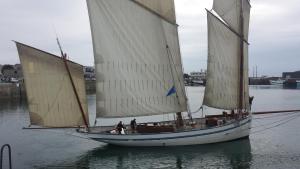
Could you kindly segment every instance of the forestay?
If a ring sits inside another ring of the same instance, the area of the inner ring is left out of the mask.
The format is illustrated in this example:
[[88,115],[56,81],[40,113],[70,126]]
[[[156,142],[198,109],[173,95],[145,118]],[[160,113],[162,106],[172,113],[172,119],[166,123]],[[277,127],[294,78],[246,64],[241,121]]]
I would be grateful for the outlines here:
[[[164,18],[145,8],[136,2],[129,0],[87,0],[91,26],[95,61],[97,86],[97,117],[115,117],[138,116],[161,114],[185,111],[187,106],[185,96],[181,58],[180,54],[177,29],[177,25],[173,24]],[[174,85],[176,89],[176,93],[167,97],[168,92]]]
[[[241,8],[240,5],[241,0],[215,0],[213,8],[221,18],[220,19],[209,11],[208,14],[208,55],[207,78],[204,100],[203,104],[212,107],[223,109],[238,109],[240,100],[239,94],[242,92],[242,109],[249,109],[248,70],[248,44],[243,41],[243,55],[244,59],[243,68],[243,80],[242,78],[243,89],[241,92],[240,88],[240,73],[241,57],[242,57],[240,45],[242,36],[240,26],[240,12]],[[250,5],[247,0],[243,0],[244,39],[248,39],[249,22],[250,10]],[[221,19],[222,19],[226,22],[224,23]]]
[[[36,125],[48,127],[72,127],[85,125],[83,118],[72,87],[70,79],[63,61],[61,58],[26,45],[20,43],[16,43],[22,67],[25,83],[27,97],[29,108],[30,122],[32,125]],[[83,76],[83,68],[81,65],[68,61],[67,62],[68,66],[75,84],[76,89],[82,106],[87,120],[88,118],[87,109],[85,88]]]

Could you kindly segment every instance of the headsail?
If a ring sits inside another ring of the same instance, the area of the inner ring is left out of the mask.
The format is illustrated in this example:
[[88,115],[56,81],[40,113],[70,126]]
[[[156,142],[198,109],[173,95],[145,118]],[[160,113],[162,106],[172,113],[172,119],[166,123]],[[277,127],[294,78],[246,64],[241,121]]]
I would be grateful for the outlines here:
[[[240,107],[240,100],[241,102],[242,109],[249,109],[248,73],[248,41],[247,43],[249,26],[250,5],[248,0],[215,0],[213,8],[216,12],[225,22],[224,22],[212,13],[208,11],[208,53],[207,80],[203,104],[212,107],[224,109],[236,109]],[[243,25],[244,29],[241,33],[241,8],[240,4],[243,4]],[[240,78],[241,76],[240,70],[242,62],[243,71],[242,84],[242,91],[240,86],[241,82]],[[241,41],[243,44],[243,50],[241,50]],[[243,56],[243,62],[240,60]],[[242,99],[240,99],[240,94],[242,95]]]
[[[53,55],[26,45],[16,42],[17,47],[23,71],[25,83],[27,98],[29,106],[30,121],[32,125],[36,125],[48,127],[72,127],[85,125],[80,109],[78,104],[65,66],[63,60],[59,57]],[[86,99],[84,79],[83,78],[83,66],[70,61],[67,61],[68,66],[75,84],[79,98],[85,114],[86,119],[88,119]]]
[[[185,96],[182,67],[178,38],[177,25],[169,22],[165,18],[161,17],[146,9],[136,2],[129,0],[87,0],[91,26],[94,52],[96,72],[97,88],[97,117],[115,117],[138,116],[161,114],[185,111],[187,106]],[[172,86],[176,86],[176,94],[168,96],[166,95],[168,91]],[[150,8],[150,2],[146,1],[139,1],[139,3],[144,3]],[[162,1],[157,1],[155,4]]]

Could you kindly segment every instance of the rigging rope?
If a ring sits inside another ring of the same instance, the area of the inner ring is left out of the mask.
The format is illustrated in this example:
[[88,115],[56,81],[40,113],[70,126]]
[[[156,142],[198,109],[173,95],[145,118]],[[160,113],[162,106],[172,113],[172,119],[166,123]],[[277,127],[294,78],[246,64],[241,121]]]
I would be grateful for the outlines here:
[[295,117],[293,116],[289,116],[285,117],[279,120],[269,123],[259,125],[251,127],[254,128],[255,128],[267,126],[278,123],[279,122],[283,121],[292,117]]
[[256,120],[267,119],[274,118],[284,116],[296,114],[298,114],[298,112],[290,112],[292,113],[287,113],[279,114],[278,116],[278,114],[275,116],[271,116],[261,117],[251,118]]
[[[263,125],[261,125],[253,127],[251,128],[256,128],[258,127],[271,125],[275,124],[274,126],[267,127],[263,129],[251,132],[251,134],[258,134],[270,129],[274,129],[273,128],[281,126],[287,123],[300,117],[300,114],[298,114],[294,113],[297,115],[287,117],[287,118],[282,119],[269,124]],[[276,124],[277,122],[279,124]]]
[[201,109],[203,112],[203,106],[202,104],[199,108],[194,111],[192,111],[189,109],[188,108],[188,113],[193,114],[198,113]]

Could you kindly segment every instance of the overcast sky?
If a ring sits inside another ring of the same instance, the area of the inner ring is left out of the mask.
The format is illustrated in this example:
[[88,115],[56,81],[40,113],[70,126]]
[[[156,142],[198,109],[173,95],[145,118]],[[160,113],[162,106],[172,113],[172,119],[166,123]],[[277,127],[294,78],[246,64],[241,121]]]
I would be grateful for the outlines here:
[[[91,36],[90,28],[86,4],[85,0],[11,0],[0,0],[0,64],[11,64],[20,63],[15,45],[11,40],[15,40],[55,54],[60,54],[55,40],[57,32],[64,49],[68,54],[72,60],[84,65],[93,65],[93,58]],[[250,56],[249,69],[251,76],[253,71],[253,66],[258,65],[258,75],[272,75],[281,76],[281,72],[300,70],[300,5],[299,0],[251,0],[252,6],[250,25],[250,46],[249,50]],[[180,26],[179,29],[180,42],[185,72],[198,71],[202,69],[206,69],[207,51],[207,38],[206,13],[205,8],[211,9],[212,5],[212,0],[175,0],[176,4],[177,21]]]

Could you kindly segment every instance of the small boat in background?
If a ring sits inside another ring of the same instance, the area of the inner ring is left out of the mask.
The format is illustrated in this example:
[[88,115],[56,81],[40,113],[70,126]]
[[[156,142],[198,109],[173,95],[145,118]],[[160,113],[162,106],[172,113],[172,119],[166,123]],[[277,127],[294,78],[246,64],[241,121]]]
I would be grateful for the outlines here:
[[277,79],[279,80],[270,80],[270,84],[273,85],[283,85],[285,81],[286,80],[281,79]]

